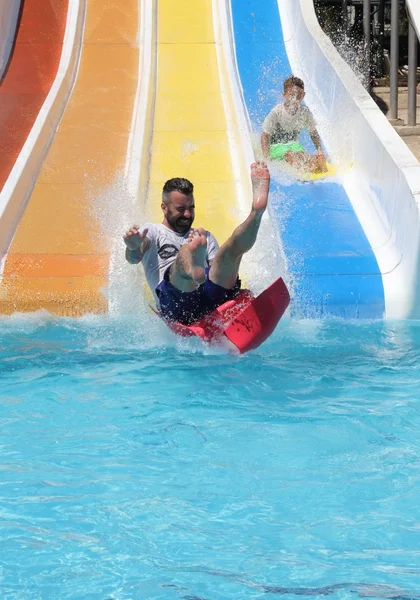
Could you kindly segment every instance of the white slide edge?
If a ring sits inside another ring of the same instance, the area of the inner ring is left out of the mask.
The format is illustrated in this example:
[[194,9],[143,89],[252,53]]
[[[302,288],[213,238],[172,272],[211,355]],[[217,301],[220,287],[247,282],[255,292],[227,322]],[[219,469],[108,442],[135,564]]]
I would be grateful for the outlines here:
[[418,0],[406,0],[408,11],[413,25],[417,33],[420,40],[420,4]]
[[156,61],[157,17],[156,2],[148,0],[139,0],[139,25],[138,40],[140,56],[138,74],[138,80],[133,112],[133,118],[130,131],[125,170],[130,196],[137,198],[140,189],[145,193],[148,185],[148,176],[150,157],[150,147],[153,130],[153,117],[155,101],[156,79]]

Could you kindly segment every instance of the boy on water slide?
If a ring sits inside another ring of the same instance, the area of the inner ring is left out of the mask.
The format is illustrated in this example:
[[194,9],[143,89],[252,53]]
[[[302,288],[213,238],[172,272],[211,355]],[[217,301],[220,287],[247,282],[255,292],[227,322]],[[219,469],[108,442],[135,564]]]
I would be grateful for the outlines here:
[[[264,157],[274,160],[283,160],[300,170],[316,173],[322,173],[327,171],[326,158],[322,150],[321,141],[313,115],[307,106],[301,105],[305,95],[304,82],[297,77],[292,76],[284,81],[283,102],[275,106],[267,116],[264,121],[262,128],[261,144]],[[300,135],[303,128],[307,130],[317,150],[316,154],[312,156],[306,153],[304,148],[300,143]]]
[[227,241],[220,247],[212,234],[202,228],[193,229],[194,215],[194,205],[193,184],[185,178],[174,178],[167,181],[163,187],[161,208],[163,212],[163,221],[159,224],[146,224],[142,230],[135,224],[123,236],[126,247],[126,259],[131,265],[142,262],[148,283],[155,297],[160,314],[166,319],[188,325],[192,324],[225,302],[234,298],[239,294],[241,283],[238,277],[239,268],[243,255],[250,250],[255,243],[263,214],[267,206],[270,182],[270,175],[266,164],[261,161],[251,164],[251,178],[253,193],[253,200],[250,214],[244,222],[237,227]]

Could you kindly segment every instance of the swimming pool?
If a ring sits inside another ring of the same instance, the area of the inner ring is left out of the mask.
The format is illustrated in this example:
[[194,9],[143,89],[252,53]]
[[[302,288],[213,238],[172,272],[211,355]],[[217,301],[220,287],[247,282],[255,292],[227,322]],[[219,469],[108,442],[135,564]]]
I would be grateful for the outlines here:
[[57,321],[41,315],[1,321],[1,433],[0,542],[2,598],[220,600],[306,596],[338,598],[419,598],[420,554],[419,432],[420,421],[420,325],[412,323],[286,321],[262,348],[241,358],[203,348],[198,340],[177,340],[158,323],[138,325],[108,318]]

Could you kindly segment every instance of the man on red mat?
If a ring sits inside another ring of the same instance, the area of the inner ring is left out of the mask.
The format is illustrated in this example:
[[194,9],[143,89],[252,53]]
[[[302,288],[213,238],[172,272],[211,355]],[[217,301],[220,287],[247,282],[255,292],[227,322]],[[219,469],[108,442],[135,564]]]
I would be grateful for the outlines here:
[[147,280],[156,300],[158,309],[164,318],[187,325],[192,324],[225,302],[234,298],[239,294],[241,283],[238,277],[239,268],[243,255],[251,249],[256,240],[262,217],[267,205],[270,182],[270,174],[265,163],[261,161],[251,164],[251,177],[253,193],[253,200],[250,214],[244,222],[236,228],[227,241],[220,247],[212,234],[202,228],[191,228],[194,221],[194,205],[193,184],[185,178],[174,178],[167,181],[163,187],[161,208],[163,212],[163,220],[161,224],[146,224],[142,231],[136,224],[123,235],[126,248],[126,259],[131,264],[143,263]]

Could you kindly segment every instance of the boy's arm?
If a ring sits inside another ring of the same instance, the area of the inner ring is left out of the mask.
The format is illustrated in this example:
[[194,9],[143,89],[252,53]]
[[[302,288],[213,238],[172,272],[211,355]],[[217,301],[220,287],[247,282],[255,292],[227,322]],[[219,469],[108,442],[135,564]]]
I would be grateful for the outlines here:
[[320,136],[317,130],[316,129],[314,130],[309,132],[312,141],[316,148],[318,153],[320,153],[324,154],[322,149],[322,145]]
[[269,136],[267,133],[263,132],[261,136],[261,145],[263,154],[265,158],[268,158],[269,154]]
[[318,153],[324,154],[322,148],[321,138],[317,130],[316,122],[310,110],[306,106],[306,117],[307,115],[306,124],[306,129],[307,129],[312,141],[315,146]]
[[276,112],[274,107],[266,117],[264,121],[262,126],[261,145],[262,151],[265,158],[269,158],[270,134],[274,134],[278,120]]

